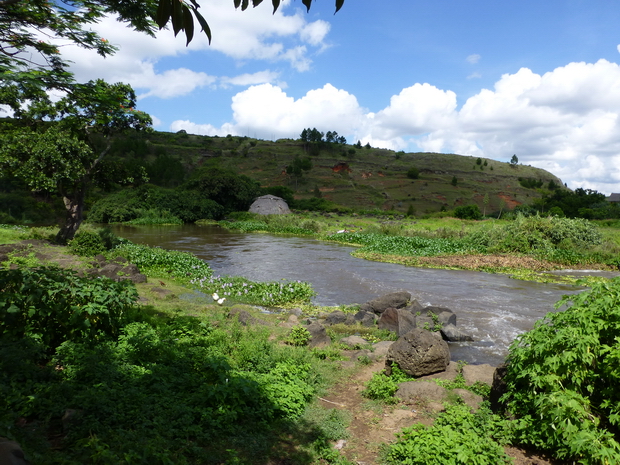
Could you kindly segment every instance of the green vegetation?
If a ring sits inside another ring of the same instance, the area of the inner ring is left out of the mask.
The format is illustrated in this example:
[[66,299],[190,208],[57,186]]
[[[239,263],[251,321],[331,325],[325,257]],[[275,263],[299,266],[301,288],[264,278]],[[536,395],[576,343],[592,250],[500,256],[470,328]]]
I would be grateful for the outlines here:
[[508,391],[503,398],[510,412],[516,416],[516,437],[522,443],[551,451],[555,457],[587,464],[620,464],[620,394],[617,388],[620,376],[620,278],[606,283],[595,283],[589,291],[562,299],[555,306],[570,305],[565,311],[549,314],[537,323],[534,329],[518,338],[511,346],[506,377]]
[[403,429],[401,433],[397,435],[397,442],[387,447],[385,453],[385,459],[388,464],[425,465],[464,465],[473,464],[506,465],[512,463],[504,451],[501,442],[504,425],[504,421],[498,416],[492,414],[488,407],[484,407],[472,414],[469,406],[462,404],[452,404],[446,406],[446,411],[440,414],[431,427],[419,424]]
[[[296,463],[310,463],[321,458],[331,463],[347,463],[329,442],[346,437],[346,417],[309,405],[331,375],[329,362],[304,348],[280,345],[269,340],[270,332],[264,328],[246,329],[219,308],[210,296],[196,296],[189,301],[137,307],[137,290],[130,281],[80,278],[74,272],[53,268],[26,268],[0,271],[0,435],[18,440],[34,463],[182,463],[263,463],[270,458],[277,460],[282,454]],[[189,254],[123,244],[110,254],[127,253],[151,276],[166,276],[182,283],[213,277],[208,265]],[[299,447],[296,451],[283,450],[277,443],[282,435],[293,439]],[[300,326],[294,335],[295,346],[307,341],[307,330]],[[280,287],[281,283],[259,283],[260,292]],[[292,289],[311,291],[308,285],[297,283],[286,286]],[[80,235],[92,239],[100,236],[82,231]],[[246,280],[240,286],[253,286]],[[26,421],[27,427],[14,427]]]

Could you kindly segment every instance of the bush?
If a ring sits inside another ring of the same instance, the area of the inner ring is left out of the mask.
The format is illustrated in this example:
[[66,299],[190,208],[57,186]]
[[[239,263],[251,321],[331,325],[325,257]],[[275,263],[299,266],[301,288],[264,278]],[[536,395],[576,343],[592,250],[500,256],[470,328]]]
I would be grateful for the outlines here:
[[407,177],[411,179],[418,179],[420,174],[419,169],[415,167],[411,167],[407,172]]
[[477,205],[469,205],[465,206],[461,206],[454,209],[454,215],[456,218],[463,219],[478,220],[482,219],[482,213]]
[[572,296],[566,296],[556,304],[556,308],[572,303],[566,310],[549,314],[535,325],[534,329],[518,337],[511,346],[507,362],[507,392],[502,399],[512,414],[518,418],[517,436],[521,443],[552,451],[557,458],[588,464],[620,464],[620,392],[617,387],[620,381],[620,278],[609,282],[595,284],[591,290]]
[[53,268],[42,268],[34,270],[0,270],[0,336],[14,340],[29,337],[42,341],[45,346],[53,349],[65,341],[87,341],[94,343],[107,336],[112,336],[117,334],[127,312],[134,304],[138,297],[136,290],[130,281],[115,282],[106,278],[98,279],[82,278],[70,271]]
[[446,411],[440,415],[430,427],[420,424],[405,429],[399,434],[397,442],[387,447],[386,460],[390,464],[425,465],[467,465],[471,464],[506,465],[512,463],[495,436],[503,436],[503,423],[500,418],[490,413],[488,408],[484,408],[475,413],[471,413],[468,405],[459,404],[447,406]]
[[81,256],[91,257],[102,253],[106,251],[105,245],[100,235],[96,231],[80,230],[68,244],[68,248],[71,253]]

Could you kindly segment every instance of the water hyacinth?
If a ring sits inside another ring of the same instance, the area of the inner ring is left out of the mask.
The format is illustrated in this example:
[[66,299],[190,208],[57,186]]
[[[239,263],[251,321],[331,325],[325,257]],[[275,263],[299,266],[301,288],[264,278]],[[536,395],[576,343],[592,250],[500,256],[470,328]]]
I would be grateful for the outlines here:
[[438,238],[429,238],[417,236],[412,237],[388,235],[372,233],[341,233],[328,236],[327,240],[352,244],[357,244],[361,245],[363,251],[397,255],[424,256],[432,256],[446,254],[450,254],[469,253],[473,251],[481,252],[483,250],[473,250],[477,248],[470,243],[460,239]]
[[310,284],[301,281],[281,283],[279,282],[253,282],[240,277],[220,276],[210,276],[192,280],[191,284],[197,287],[203,292],[208,293],[219,292],[227,296],[234,296],[234,300],[244,303],[278,307],[279,306],[295,305],[308,302],[315,293]]

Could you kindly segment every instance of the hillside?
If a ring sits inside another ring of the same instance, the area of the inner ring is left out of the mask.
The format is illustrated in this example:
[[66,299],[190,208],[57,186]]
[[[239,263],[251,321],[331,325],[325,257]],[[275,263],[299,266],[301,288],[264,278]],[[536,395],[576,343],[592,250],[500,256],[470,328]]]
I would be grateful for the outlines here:
[[[242,137],[216,137],[156,132],[145,136],[150,158],[164,154],[177,159],[189,170],[207,164],[228,168],[257,180],[265,187],[280,185],[292,187],[297,198],[309,198],[317,195],[317,189],[322,197],[342,205],[359,209],[376,209],[407,211],[410,204],[418,215],[474,203],[487,213],[530,203],[541,196],[551,181],[559,186],[563,186],[562,181],[549,172],[528,166],[511,164],[488,159],[480,159],[479,165],[477,157],[434,153],[407,153],[375,148],[357,148],[353,145],[325,144],[321,150],[305,150],[303,142],[290,139],[281,139],[275,142]],[[310,157],[313,167],[299,178],[286,174],[286,168],[297,157]],[[542,182],[543,190],[523,187],[518,178]],[[413,167],[419,169],[419,179],[409,179],[406,172]],[[485,209],[484,198],[488,193],[488,203]],[[453,186],[453,177],[458,181]]]

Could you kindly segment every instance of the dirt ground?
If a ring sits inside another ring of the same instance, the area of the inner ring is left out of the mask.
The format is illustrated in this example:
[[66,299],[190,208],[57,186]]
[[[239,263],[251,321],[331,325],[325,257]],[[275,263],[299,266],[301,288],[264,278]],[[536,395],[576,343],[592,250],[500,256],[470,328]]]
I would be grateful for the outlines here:
[[[418,423],[429,425],[433,424],[433,419],[442,409],[442,405],[422,400],[414,404],[408,404],[400,403],[395,405],[383,406],[369,401],[360,395],[364,387],[374,373],[384,369],[385,361],[377,361],[370,365],[360,366],[350,378],[344,379],[333,387],[328,394],[319,399],[324,407],[344,410],[350,413],[351,421],[348,431],[350,436],[346,441],[341,441],[334,446],[340,449],[342,454],[358,465],[373,465],[379,463],[378,458],[381,445],[395,441],[395,435],[403,428]],[[512,457],[514,465],[563,465],[565,462],[555,461],[544,457],[544,456],[513,447],[505,447],[508,456]]]

